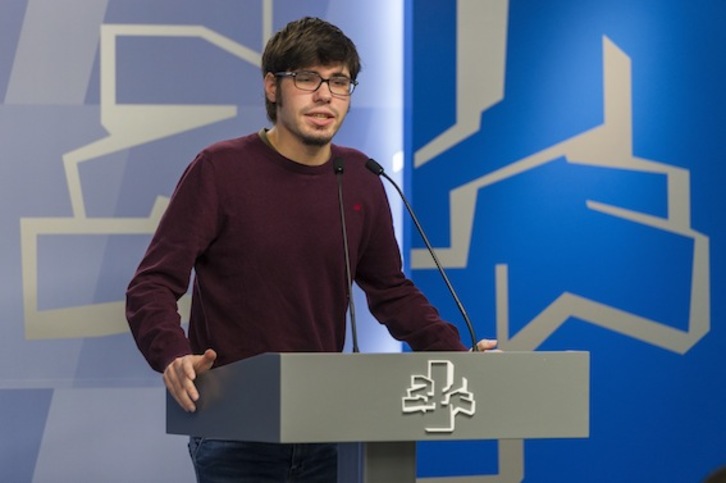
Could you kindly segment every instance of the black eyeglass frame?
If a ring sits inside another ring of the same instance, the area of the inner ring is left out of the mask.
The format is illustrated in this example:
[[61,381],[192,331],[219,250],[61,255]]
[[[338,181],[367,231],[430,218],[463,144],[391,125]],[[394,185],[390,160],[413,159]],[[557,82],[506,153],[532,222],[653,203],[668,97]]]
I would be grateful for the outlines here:
[[[321,87],[323,83],[327,83],[331,93],[338,96],[344,96],[346,97],[351,96],[359,82],[343,75],[334,75],[326,79],[316,72],[312,71],[284,71],[282,72],[278,72],[273,75],[276,77],[288,77],[292,78],[296,88],[308,92],[315,92]],[[319,81],[318,85],[313,89],[309,89],[304,87],[300,87],[297,82],[297,76],[303,74],[311,75],[317,77]],[[331,86],[330,81],[336,79],[346,79],[350,82],[347,94],[343,93],[335,92]]]

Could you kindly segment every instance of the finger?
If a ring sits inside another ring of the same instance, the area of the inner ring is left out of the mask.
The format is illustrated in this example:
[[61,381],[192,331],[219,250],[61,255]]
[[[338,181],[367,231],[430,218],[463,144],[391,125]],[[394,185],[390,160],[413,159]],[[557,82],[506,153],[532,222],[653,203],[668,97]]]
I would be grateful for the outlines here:
[[180,392],[173,392],[171,393],[174,398],[181,408],[190,413],[196,411],[196,406],[194,402],[190,397],[186,391],[182,391]]
[[211,349],[207,349],[200,359],[196,361],[195,368],[197,375],[207,371],[212,367],[217,357],[217,355],[215,351]]
[[188,410],[184,402],[180,397],[179,387],[174,371],[169,367],[163,372],[163,380],[166,387],[169,393],[182,408]]
[[188,359],[189,356],[177,359],[170,364],[164,372],[164,381],[166,386],[170,393],[181,407],[187,411],[192,412],[197,408],[194,403],[198,398],[198,393],[192,379],[195,377],[194,370],[191,363]]
[[180,379],[183,383],[187,381],[185,380],[194,381],[196,378],[197,372],[195,366],[196,361],[201,357],[191,355],[189,356],[185,356],[179,359],[178,360],[178,370]]
[[163,377],[164,382],[169,392],[175,400],[185,411],[193,411],[193,403],[187,398],[184,397],[184,393],[177,374],[177,371],[173,364],[170,364],[164,372]]
[[194,403],[189,397],[186,391],[175,389],[172,387],[167,386],[169,392],[182,409],[188,412],[194,412],[196,408]]
[[497,344],[497,340],[495,340],[483,339],[477,343],[477,348],[481,351],[485,351],[490,350],[496,348]]
[[195,368],[195,364],[198,359],[200,359],[200,356],[186,356],[181,361],[181,366],[178,373],[181,392],[192,401],[198,401],[199,395],[194,381],[196,378],[197,372]]
[[181,388],[181,386],[175,363],[171,363],[166,369],[163,374],[163,377],[165,384],[171,393],[174,394],[178,393]]

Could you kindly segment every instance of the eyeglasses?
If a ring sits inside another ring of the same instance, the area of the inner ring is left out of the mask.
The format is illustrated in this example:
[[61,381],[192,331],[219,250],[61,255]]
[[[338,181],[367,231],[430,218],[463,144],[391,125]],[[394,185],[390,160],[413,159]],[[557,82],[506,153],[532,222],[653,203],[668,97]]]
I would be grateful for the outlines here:
[[323,83],[327,83],[332,94],[340,96],[350,96],[353,92],[358,84],[358,82],[343,75],[334,75],[329,78],[324,78],[315,72],[305,71],[298,71],[296,72],[280,72],[273,74],[277,77],[291,77],[296,87],[301,90],[312,92],[317,91]]

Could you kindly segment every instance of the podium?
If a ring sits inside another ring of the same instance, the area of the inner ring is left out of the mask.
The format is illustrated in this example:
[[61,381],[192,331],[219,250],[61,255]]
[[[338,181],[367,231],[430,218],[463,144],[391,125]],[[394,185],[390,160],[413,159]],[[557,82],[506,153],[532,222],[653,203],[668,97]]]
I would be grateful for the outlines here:
[[289,353],[267,353],[214,369],[201,375],[196,381],[200,396],[195,413],[185,413],[167,393],[167,433],[213,438],[278,443],[343,443],[339,460],[339,474],[347,475],[342,481],[389,483],[416,482],[415,445],[417,441],[554,438],[583,438],[589,436],[589,352],[417,352],[390,354]]

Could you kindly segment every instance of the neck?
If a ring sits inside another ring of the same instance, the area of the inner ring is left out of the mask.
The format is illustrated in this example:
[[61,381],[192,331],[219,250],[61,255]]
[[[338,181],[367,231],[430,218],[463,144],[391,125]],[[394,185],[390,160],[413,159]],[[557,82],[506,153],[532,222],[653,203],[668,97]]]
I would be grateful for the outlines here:
[[314,145],[306,144],[298,139],[288,135],[287,136],[280,130],[273,126],[267,133],[267,138],[269,142],[276,151],[287,158],[300,164],[311,166],[318,166],[324,164],[330,159],[331,151],[330,142],[323,145]]

